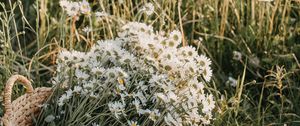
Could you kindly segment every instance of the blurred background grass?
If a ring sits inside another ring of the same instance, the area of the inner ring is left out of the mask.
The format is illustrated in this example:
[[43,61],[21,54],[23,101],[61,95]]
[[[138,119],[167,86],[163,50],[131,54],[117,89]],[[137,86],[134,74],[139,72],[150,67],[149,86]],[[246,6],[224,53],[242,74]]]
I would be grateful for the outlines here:
[[[25,75],[34,81],[34,87],[41,86],[50,86],[49,81],[55,70],[55,58],[58,52],[64,48],[71,50],[73,49],[83,51],[87,50],[96,42],[91,40],[107,39],[116,37],[117,29],[126,21],[136,21],[152,24],[156,31],[162,30],[169,31],[176,29],[181,30],[187,43],[199,49],[199,53],[204,53],[213,60],[214,82],[209,86],[214,88],[216,96],[223,93],[223,97],[216,97],[221,113],[214,121],[214,125],[281,125],[285,124],[292,125],[300,125],[300,83],[300,66],[299,62],[300,54],[300,0],[273,0],[269,1],[263,0],[180,0],[176,1],[170,0],[153,1],[141,0],[111,0],[107,1],[89,0],[93,11],[105,12],[112,15],[99,20],[92,16],[92,18],[81,16],[72,27],[72,19],[68,19],[59,6],[59,0],[39,0],[33,1],[1,0],[0,14],[1,18],[0,49],[0,88],[2,92],[6,80],[15,73]],[[140,13],[139,9],[147,2],[151,2],[155,7],[155,14],[150,16]],[[92,39],[84,39],[82,29],[87,26],[94,27]],[[227,82],[229,77],[237,78],[237,87],[232,87]],[[15,86],[15,97],[23,93],[22,86]],[[234,51],[240,52],[243,57],[239,60],[234,60]],[[76,29],[75,40],[70,34],[73,29]],[[3,107],[0,108],[0,115],[3,116]]]

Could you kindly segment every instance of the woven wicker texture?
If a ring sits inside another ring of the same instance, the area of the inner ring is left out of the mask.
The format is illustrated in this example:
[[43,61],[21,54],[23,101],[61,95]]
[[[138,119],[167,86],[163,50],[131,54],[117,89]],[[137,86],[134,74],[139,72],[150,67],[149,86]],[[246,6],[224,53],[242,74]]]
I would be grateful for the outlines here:
[[[23,76],[19,75],[13,75],[13,76],[9,78],[6,84],[4,92],[4,105],[5,111],[4,115],[2,119],[4,126],[28,126],[32,125],[32,117],[34,116],[36,117],[39,113],[41,109],[41,105],[47,100],[48,96],[50,96],[52,92],[52,90],[53,89],[44,87],[33,89],[33,88],[29,80]],[[11,101],[12,89],[16,81],[20,82],[26,89],[26,94],[22,95],[12,102]]]

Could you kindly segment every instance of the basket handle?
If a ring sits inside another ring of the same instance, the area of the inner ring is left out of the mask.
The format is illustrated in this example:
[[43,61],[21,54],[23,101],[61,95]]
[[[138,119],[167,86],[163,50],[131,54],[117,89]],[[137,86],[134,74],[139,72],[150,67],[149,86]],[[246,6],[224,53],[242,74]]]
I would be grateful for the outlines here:
[[5,113],[9,115],[13,114],[12,113],[12,105],[11,101],[12,89],[14,85],[14,84],[16,81],[21,82],[22,85],[27,89],[26,92],[27,93],[32,93],[34,91],[30,81],[25,77],[21,75],[14,75],[10,77],[6,83],[5,89],[4,92],[4,103]]

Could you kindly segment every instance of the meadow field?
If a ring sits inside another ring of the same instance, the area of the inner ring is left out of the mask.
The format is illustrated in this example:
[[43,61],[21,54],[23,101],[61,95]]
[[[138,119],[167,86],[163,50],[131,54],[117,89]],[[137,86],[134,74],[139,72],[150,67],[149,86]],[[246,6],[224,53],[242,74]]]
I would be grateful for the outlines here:
[[[5,84],[8,78],[16,74],[25,76],[31,80],[34,87],[53,87],[53,93],[46,103],[41,105],[42,111],[34,120],[35,125],[63,126],[82,125],[93,126],[112,125],[119,126],[123,125],[138,126],[168,125],[172,126],[209,125],[223,126],[228,125],[255,125],[278,125],[283,126],[300,125],[300,0],[295,0],[0,0],[0,118],[4,115],[3,97]],[[20,85],[13,87],[13,99],[23,95],[26,89]]]

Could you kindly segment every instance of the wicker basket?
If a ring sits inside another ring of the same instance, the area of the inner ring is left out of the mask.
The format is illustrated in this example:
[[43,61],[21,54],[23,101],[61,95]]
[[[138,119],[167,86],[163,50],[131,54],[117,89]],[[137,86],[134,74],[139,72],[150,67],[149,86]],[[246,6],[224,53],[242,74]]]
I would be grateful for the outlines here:
[[[52,92],[52,88],[48,88],[44,87],[33,89],[33,88],[29,80],[23,76],[19,75],[14,75],[8,79],[4,92],[4,105],[5,111],[4,115],[2,119],[4,126],[28,126],[32,125],[32,117],[34,116],[36,117],[39,113],[41,109],[41,105],[47,100],[48,96],[50,96]],[[22,95],[12,102],[11,103],[11,98],[12,90],[13,86],[16,81],[19,81],[27,89],[26,94]]]

